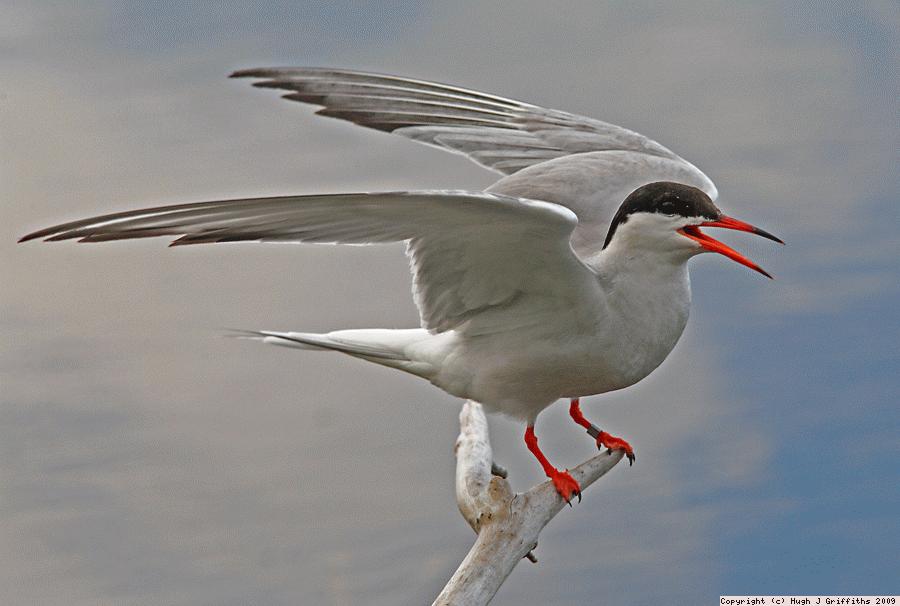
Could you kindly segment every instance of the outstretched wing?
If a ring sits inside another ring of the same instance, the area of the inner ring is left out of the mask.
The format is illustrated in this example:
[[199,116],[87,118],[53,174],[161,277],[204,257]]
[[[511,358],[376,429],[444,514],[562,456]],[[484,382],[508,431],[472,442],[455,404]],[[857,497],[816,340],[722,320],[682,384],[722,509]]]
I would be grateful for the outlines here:
[[506,175],[488,191],[518,197],[552,202],[574,211],[579,221],[572,243],[577,254],[586,259],[602,248],[611,218],[622,201],[639,186],[658,181],[673,181],[698,187],[715,200],[718,194],[712,181],[697,168],[658,143],[638,133],[602,121],[453,86],[395,76],[326,68],[265,68],[236,71],[232,77],[261,79],[253,86],[289,91],[283,98],[323,107],[315,113],[349,121],[359,125],[392,133],[469,157],[479,164]]
[[630,130],[598,120],[453,86],[394,76],[339,69],[301,67],[248,69],[234,72],[231,77],[262,79],[253,86],[289,91],[283,98],[323,107],[316,114],[349,121],[362,126],[393,133],[464,155],[483,166],[503,174],[511,174],[535,164],[573,154],[610,150],[636,152],[669,159],[678,159],[677,155],[651,139]]
[[570,305],[577,294],[594,282],[592,272],[577,259],[568,242],[578,219],[570,210],[554,204],[480,192],[444,191],[400,192],[317,195],[215,201],[133,210],[66,223],[28,234],[21,241],[42,238],[51,241],[71,239],[93,242],[161,236],[177,236],[172,245],[243,241],[367,244],[407,241],[415,282],[415,294],[424,327],[437,332],[458,328],[480,312],[533,298],[546,310],[548,301],[559,300],[559,306]]

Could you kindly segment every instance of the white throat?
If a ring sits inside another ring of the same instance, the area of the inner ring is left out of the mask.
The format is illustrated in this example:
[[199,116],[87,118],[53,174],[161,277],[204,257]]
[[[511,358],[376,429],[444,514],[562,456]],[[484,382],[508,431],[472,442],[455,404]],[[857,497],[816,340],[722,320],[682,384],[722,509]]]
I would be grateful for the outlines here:
[[637,321],[639,325],[656,324],[652,317],[659,316],[664,320],[672,315],[687,317],[691,300],[690,283],[687,262],[691,255],[680,253],[661,253],[611,245],[587,261],[597,275],[600,286],[608,302],[624,314]]
[[687,264],[690,255],[682,251],[663,253],[622,245],[614,241],[608,246],[587,262],[596,273],[604,300],[607,345],[616,350],[623,365],[619,370],[628,384],[641,379],[662,363],[675,346],[687,323],[691,300],[690,283]]

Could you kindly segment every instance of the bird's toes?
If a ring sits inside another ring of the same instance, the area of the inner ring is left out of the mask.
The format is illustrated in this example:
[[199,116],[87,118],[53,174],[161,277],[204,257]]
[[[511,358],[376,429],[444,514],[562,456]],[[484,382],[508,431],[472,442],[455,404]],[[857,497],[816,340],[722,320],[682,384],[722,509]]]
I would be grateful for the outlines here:
[[608,447],[608,455],[611,455],[613,451],[623,451],[629,462],[629,466],[633,465],[635,458],[634,450],[628,442],[622,439],[601,431],[597,439],[598,448]]
[[581,488],[577,481],[567,471],[557,472],[550,477],[559,495],[564,499],[567,504],[572,505],[573,497],[577,497],[580,503],[582,497],[581,492]]

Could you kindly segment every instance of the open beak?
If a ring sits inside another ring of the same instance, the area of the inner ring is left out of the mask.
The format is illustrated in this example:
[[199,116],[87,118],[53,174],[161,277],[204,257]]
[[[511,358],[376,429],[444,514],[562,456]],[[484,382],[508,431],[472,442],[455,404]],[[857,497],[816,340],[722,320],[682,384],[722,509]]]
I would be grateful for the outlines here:
[[784,242],[770,233],[749,224],[723,215],[716,220],[705,222],[697,226],[687,226],[677,231],[683,235],[697,242],[706,250],[721,254],[772,279],[772,276],[746,257],[724,244],[701,232],[699,227],[718,227],[752,233],[774,241],[783,244]]

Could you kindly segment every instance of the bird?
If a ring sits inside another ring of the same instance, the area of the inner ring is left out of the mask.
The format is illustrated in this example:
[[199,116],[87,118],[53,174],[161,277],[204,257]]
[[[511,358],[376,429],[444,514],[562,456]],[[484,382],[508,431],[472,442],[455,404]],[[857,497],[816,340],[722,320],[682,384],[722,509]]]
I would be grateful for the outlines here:
[[595,119],[446,84],[391,75],[322,67],[250,68],[231,73],[231,77],[252,79],[254,87],[281,90],[285,99],[319,107],[316,113],[461,154],[502,176],[483,191],[425,190],[305,195],[218,200],[137,209],[63,223],[25,235],[19,242],[31,240],[97,242],[164,236],[174,237],[169,246],[248,241],[369,245],[405,242],[413,279],[413,295],[421,320],[415,328],[338,330],[326,333],[262,330],[241,333],[265,343],[316,351],[334,351],[420,377],[451,395],[481,403],[485,410],[525,422],[524,441],[563,500],[581,499],[581,487],[568,471],[555,468],[539,447],[534,425],[540,412],[558,400],[568,400],[570,417],[590,434],[598,448],[622,451],[633,464],[635,451],[627,441],[599,429],[581,413],[580,398],[627,388],[650,375],[672,352],[687,323],[691,301],[688,261],[700,253],[715,252],[770,278],[755,262],[704,232],[701,228],[721,228],[751,233],[781,243],[780,239],[753,225],[727,216],[716,206],[717,188],[703,172],[664,146],[634,131]]

